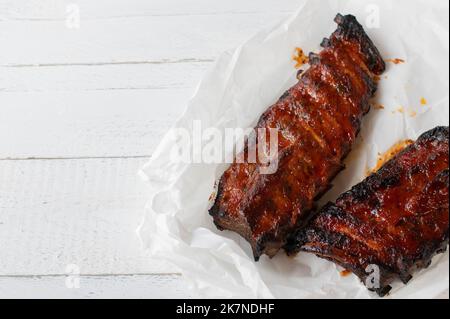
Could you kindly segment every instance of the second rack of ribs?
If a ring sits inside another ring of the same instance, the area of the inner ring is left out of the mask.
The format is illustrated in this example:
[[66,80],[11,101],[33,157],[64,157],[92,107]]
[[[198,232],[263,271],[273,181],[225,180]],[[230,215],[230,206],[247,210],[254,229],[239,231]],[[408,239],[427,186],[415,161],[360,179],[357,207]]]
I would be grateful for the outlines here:
[[416,270],[428,267],[433,256],[447,249],[449,238],[449,127],[437,127],[421,135],[417,141],[403,150],[374,173],[348,191],[342,194],[335,202],[325,205],[309,222],[307,226],[294,233],[285,247],[290,255],[302,251],[310,252],[339,264],[354,273],[372,290],[383,296],[391,290],[391,283],[399,277],[406,285]]
[[[362,117],[370,110],[369,101],[376,91],[376,77],[385,70],[385,65],[378,51],[354,17],[338,15],[335,20],[339,26],[330,38],[322,42],[323,50],[318,54],[310,54],[310,68],[303,73],[297,84],[286,92],[275,105],[271,106],[260,118],[256,128],[275,128],[278,132],[278,168],[274,174],[261,175],[259,163],[234,163],[223,175],[219,183],[217,196],[214,204],[210,211],[218,228],[237,232],[250,242],[256,261],[263,253],[272,256],[285,244],[288,233],[305,222],[314,205],[314,201],[330,187],[330,182],[343,167],[342,162],[350,150],[360,129]],[[245,159],[250,147],[262,147],[258,144],[251,146],[247,145],[243,152]]]

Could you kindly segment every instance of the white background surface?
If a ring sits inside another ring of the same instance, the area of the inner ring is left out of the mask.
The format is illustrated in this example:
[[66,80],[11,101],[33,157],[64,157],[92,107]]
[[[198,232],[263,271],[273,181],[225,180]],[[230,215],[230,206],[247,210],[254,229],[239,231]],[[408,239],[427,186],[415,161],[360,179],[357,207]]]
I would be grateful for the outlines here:
[[[295,11],[301,0],[223,0],[0,0],[0,297],[190,297],[184,281],[170,266],[143,257],[135,231],[141,220],[146,200],[146,185],[135,173],[148,159],[161,137],[183,111],[203,73],[222,51],[235,47],[262,28],[277,22]],[[70,264],[78,265],[81,275],[79,289],[67,289],[67,271]],[[70,4],[77,4],[80,16],[79,28],[70,28],[74,10]]]
[[[101,297],[161,298],[190,297],[186,284],[174,269],[160,261],[151,260],[143,255],[135,231],[143,216],[147,188],[135,172],[148,160],[161,137],[181,113],[205,70],[222,51],[235,47],[260,29],[275,23],[293,13],[303,0],[83,0],[73,1],[51,0],[0,0],[0,297]],[[77,8],[80,15],[79,28],[71,28],[70,19]],[[70,276],[77,268],[69,265],[76,265],[80,271],[80,278]]]

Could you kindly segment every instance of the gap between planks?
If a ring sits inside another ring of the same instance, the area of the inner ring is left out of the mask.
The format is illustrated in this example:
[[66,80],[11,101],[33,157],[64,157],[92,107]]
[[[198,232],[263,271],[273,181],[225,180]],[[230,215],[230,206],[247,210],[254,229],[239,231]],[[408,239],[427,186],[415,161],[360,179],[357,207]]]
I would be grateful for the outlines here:
[[101,156],[69,157],[38,157],[10,158],[6,157],[4,158],[0,158],[0,161],[28,161],[47,160],[51,161],[58,160],[96,160],[103,159],[107,160],[112,159],[150,159],[152,155],[136,155],[134,156]]
[[54,63],[47,63],[25,64],[0,64],[0,67],[15,68],[24,68],[47,67],[57,67],[80,66],[103,66],[126,65],[150,65],[171,64],[194,63],[211,63],[215,61],[214,59],[207,59],[186,58],[182,59],[166,59],[158,60],[150,61],[152,60],[144,61],[123,61],[101,62],[92,62]]
[[34,298],[64,299],[93,298],[191,298],[193,297],[186,281],[181,276],[175,275],[128,275],[98,276],[68,275],[52,277],[47,276],[39,277],[0,277],[0,298],[17,298],[21,299]]
[[149,186],[136,174],[147,159],[118,159],[79,160],[67,161],[62,160],[4,161],[0,162],[0,252],[0,274],[7,276],[47,275],[66,274],[68,265],[78,265],[80,274],[177,274],[178,270],[162,260],[154,259],[146,254],[138,237],[136,231],[145,213],[145,206],[148,200]]
[[[182,274],[174,272],[170,273],[158,273],[119,273],[100,274],[102,273],[96,274],[79,274],[80,277],[133,277],[156,276],[173,276],[182,277]],[[40,274],[20,275],[16,275],[0,274],[0,279],[5,278],[18,278],[29,279],[52,278],[57,278],[70,276],[72,274]]]
[[229,15],[256,14],[267,12],[287,13],[295,11],[305,0],[285,0],[281,1],[269,0],[248,0],[244,1],[236,0],[220,1],[200,0],[154,0],[150,1],[140,0],[98,0],[94,1],[84,0],[64,0],[60,1],[48,0],[27,0],[4,0],[0,5],[0,21],[60,21],[65,19],[69,13],[78,11],[82,20],[122,19],[122,18],[145,17],[195,16],[212,15]]
[[[239,15],[259,15],[265,12],[251,11],[243,11],[239,12],[227,12],[195,13],[163,14],[165,13],[157,14],[141,14],[120,15],[105,17],[91,17],[81,19],[88,22],[94,21],[127,19],[140,18],[150,18],[154,17],[158,18],[171,17],[192,17],[215,16],[225,16],[230,15],[234,16]],[[64,17],[56,18],[29,18],[25,17],[23,18],[6,18],[0,19],[0,22],[63,22],[68,19]],[[291,14],[294,12],[291,10],[280,10],[272,12],[275,14]]]
[[[263,13],[255,15],[229,15],[192,17],[188,16],[180,17],[147,18],[125,19],[119,22],[105,20],[93,22],[81,20],[79,29],[68,28],[63,22],[0,22],[0,38],[6,45],[0,53],[0,59],[3,65],[21,65],[30,66],[34,65],[82,63],[87,64],[93,63],[136,62],[182,61],[186,59],[207,60],[213,60],[221,53],[243,42],[262,29],[271,26],[288,16],[288,14],[276,13]],[[28,41],[19,41],[24,37]],[[141,30],[146,32],[137,32]]]

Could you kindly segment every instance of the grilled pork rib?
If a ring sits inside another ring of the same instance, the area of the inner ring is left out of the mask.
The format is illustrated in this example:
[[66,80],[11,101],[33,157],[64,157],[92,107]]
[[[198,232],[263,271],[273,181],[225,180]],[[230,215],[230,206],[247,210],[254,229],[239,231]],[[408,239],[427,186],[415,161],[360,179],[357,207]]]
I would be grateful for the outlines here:
[[[297,231],[286,247],[288,253],[294,253],[300,250],[313,253],[332,261],[355,273],[372,290],[382,296],[389,292],[392,281],[399,277],[405,284],[411,279],[414,270],[428,267],[433,256],[447,249],[449,238],[449,127],[439,127],[425,133],[414,143],[398,154],[378,171],[339,197],[336,202],[328,204],[309,222],[308,226]],[[379,279],[377,273],[370,272],[379,270]]]
[[[257,124],[257,128],[278,129],[278,169],[274,174],[266,175],[260,173],[260,164],[235,162],[223,175],[218,186],[218,194],[210,211],[216,225],[221,230],[227,229],[238,233],[250,242],[256,261],[263,253],[272,256],[286,243],[287,235],[304,222],[312,209],[314,201],[330,187],[330,181],[343,167],[342,161],[348,153],[359,131],[363,115],[369,111],[369,100],[376,92],[376,77],[385,70],[385,65],[377,49],[353,16],[337,15],[336,20],[338,27],[329,39],[325,39],[322,43],[323,50],[318,54],[310,54],[309,59],[310,68],[302,74],[297,84],[286,92],[275,105],[271,106],[262,116]],[[243,153],[245,157],[248,152],[248,144]]]

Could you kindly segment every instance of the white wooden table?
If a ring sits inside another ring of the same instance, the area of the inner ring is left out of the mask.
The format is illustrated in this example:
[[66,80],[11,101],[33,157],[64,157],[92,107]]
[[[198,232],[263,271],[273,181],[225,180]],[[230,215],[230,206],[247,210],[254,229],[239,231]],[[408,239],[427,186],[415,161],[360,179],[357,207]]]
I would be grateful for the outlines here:
[[135,231],[142,217],[148,190],[136,173],[147,160],[165,132],[182,112],[204,72],[222,51],[235,47],[263,27],[273,24],[293,13],[303,0],[71,0],[0,0],[0,297],[60,297],[64,298],[93,297],[173,298],[190,296],[183,278],[171,267],[160,261],[150,260],[144,256]]
[[183,278],[169,264],[145,258],[135,231],[142,218],[148,190],[137,174],[138,169],[148,160],[163,134],[181,114],[204,72],[222,51],[235,47],[263,27],[270,26],[294,12],[302,0],[8,0],[0,0],[0,298],[106,298],[110,297],[151,298],[192,297]]

